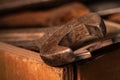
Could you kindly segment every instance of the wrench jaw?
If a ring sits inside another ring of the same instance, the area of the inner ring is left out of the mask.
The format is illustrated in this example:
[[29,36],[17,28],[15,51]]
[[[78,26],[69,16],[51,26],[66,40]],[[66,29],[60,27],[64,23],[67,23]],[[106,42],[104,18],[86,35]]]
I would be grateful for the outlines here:
[[[112,41],[111,39],[108,40],[102,40],[95,42],[92,43],[82,47],[74,51],[74,55],[75,53],[78,57],[78,60],[81,60],[82,58],[82,60],[90,58],[94,56],[95,55],[93,55],[90,53],[96,50],[100,49],[104,47],[106,47],[114,43]],[[97,54],[96,53],[96,55],[97,55]]]
[[[40,55],[44,61],[46,63],[51,66],[59,66],[73,62],[81,59],[78,59],[78,57],[84,58],[90,57],[90,54],[89,50],[87,54],[80,54],[79,55],[79,56],[74,53],[74,51],[82,47],[83,46],[87,45],[100,39],[103,38],[106,33],[106,29],[104,25],[104,22],[103,24],[99,15],[98,17],[98,15],[94,13],[90,13],[90,14],[84,16],[78,19],[73,21],[74,22],[70,22],[65,25],[64,25],[59,29],[48,38],[45,43],[44,42],[40,49],[41,50]],[[74,50],[73,47],[76,47]],[[81,57],[80,55],[81,55],[83,56]],[[76,46],[77,43],[77,48]],[[89,56],[84,56],[87,55]]]
[[[85,18],[83,18],[85,22],[84,23],[89,31],[90,34],[94,36],[96,36],[100,38],[102,38],[106,35],[107,31],[106,33],[106,28],[105,24],[103,20],[98,14],[94,13],[89,13],[91,14],[87,14],[86,17],[89,17],[89,20]],[[79,21],[84,21],[80,19]],[[83,17],[85,17],[84,15]]]
[[[75,61],[76,56],[74,55],[72,50],[70,48],[62,46],[57,46],[53,48],[52,47],[52,51],[46,51],[50,53],[48,54],[41,55],[41,57],[44,61],[45,63],[51,66],[58,67],[56,66],[61,66],[72,62]],[[45,51],[44,53],[46,53]],[[51,53],[52,53],[52,54],[51,55]]]
[[[75,54],[74,53],[74,49],[72,48],[77,46],[77,48],[76,49],[85,44],[85,42],[88,42],[88,39],[90,41],[96,38],[97,34],[95,37],[95,35],[91,35],[88,30],[86,26],[84,25],[82,25],[78,24],[77,26],[73,26],[73,29],[70,29],[70,31],[66,33],[67,34],[64,36],[61,35],[63,34],[65,34],[65,33],[60,34],[59,31],[59,30],[55,33],[52,35],[52,39],[51,36],[47,41],[42,47],[40,55],[44,61],[46,63],[51,66],[59,66],[67,64],[78,60],[78,56]],[[58,42],[57,40],[58,38],[56,37],[59,37],[61,36],[62,36],[59,40]],[[85,57],[87,57],[83,55],[85,54],[81,55]],[[69,44],[67,43],[65,42],[69,42]],[[59,35],[59,36],[58,35],[58,32],[59,33]],[[84,35],[81,35],[82,34]]]
[[79,60],[83,59],[81,60],[86,59],[87,59],[96,55],[98,54],[96,54],[92,55],[91,52],[92,52],[99,49],[104,48],[111,45],[115,44],[119,44],[120,42],[120,35],[118,32],[117,36],[115,33],[113,36],[106,38],[104,38],[96,42],[94,42],[85,46],[82,47],[74,51],[74,55],[75,53],[78,57],[78,61]]
[[[104,23],[100,23],[102,24],[94,26],[90,25],[86,25],[87,28],[91,36],[95,36],[99,38],[97,39],[100,39],[104,37],[105,37],[106,33],[106,29]],[[101,27],[101,25],[102,25],[102,26]]]

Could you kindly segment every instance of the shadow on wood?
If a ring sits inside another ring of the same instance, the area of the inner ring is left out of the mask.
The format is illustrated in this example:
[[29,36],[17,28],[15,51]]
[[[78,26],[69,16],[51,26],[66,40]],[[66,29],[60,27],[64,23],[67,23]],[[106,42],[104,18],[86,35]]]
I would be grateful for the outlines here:
[[104,54],[104,53],[106,54],[101,56],[94,58],[96,59],[92,59],[92,60],[85,63],[82,63],[78,64],[77,62],[77,68],[78,80],[120,80],[120,44],[117,44],[117,47],[116,45],[112,46],[112,48],[106,50],[108,51],[103,50],[101,51],[97,51],[94,53],[100,53]]

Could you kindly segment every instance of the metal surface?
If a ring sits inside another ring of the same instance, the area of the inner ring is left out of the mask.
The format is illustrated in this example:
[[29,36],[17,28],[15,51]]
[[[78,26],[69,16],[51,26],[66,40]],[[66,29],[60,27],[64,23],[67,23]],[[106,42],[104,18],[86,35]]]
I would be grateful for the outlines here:
[[97,53],[93,55],[90,53],[92,52],[102,48],[104,48],[111,45],[115,44],[119,44],[120,42],[120,25],[109,21],[104,21],[106,26],[107,33],[104,38],[96,42],[91,43],[76,50],[74,53],[82,57],[78,58],[81,59],[87,59],[91,57],[95,57],[93,56],[98,54]]
[[[93,56],[91,53],[91,52],[104,47],[108,46],[112,44],[119,43],[120,41],[120,25],[118,24],[106,21],[105,20],[106,27],[101,19],[98,15],[94,13],[90,13],[80,18],[78,18],[69,22],[66,24],[59,27],[50,28],[36,29],[32,30],[34,29],[16,30],[2,30],[0,33],[0,40],[17,46],[21,46],[28,49],[39,50],[40,50],[40,54],[42,58],[48,65],[55,66],[59,66],[70,63],[76,61],[89,58]],[[106,33],[106,29],[107,27],[107,31]]]
[[[86,39],[89,41],[85,41],[85,37],[87,37],[89,37],[84,34],[86,33],[82,33],[82,35],[83,36],[85,36],[80,38],[81,34],[80,36],[75,38],[76,33],[73,34],[75,35],[71,35],[73,31],[78,32],[76,31],[80,29],[79,25],[81,24],[74,26],[76,24],[73,24],[73,30],[71,30],[72,28],[72,26],[69,33],[69,29],[64,30],[62,29],[58,32],[54,33],[43,45],[41,49],[41,56],[46,63],[52,66],[59,66],[70,63],[71,62],[78,61],[83,59],[87,59],[94,56],[94,55],[91,54],[91,52],[95,51],[102,48],[109,46],[113,44],[119,44],[120,42],[120,25],[112,22],[105,21],[107,28],[106,26],[107,30],[106,36],[104,33],[105,36],[101,39],[98,39],[100,40],[93,42],[95,41],[91,42],[92,39]],[[62,41],[62,39],[64,39],[64,35],[65,35],[68,40],[67,43],[68,45],[64,44],[65,43],[67,42]],[[66,26],[68,27],[64,26],[65,27],[67,28],[73,23],[71,22],[72,23]],[[94,22],[94,19],[91,19],[89,16],[89,20],[93,21]],[[80,30],[80,32],[85,32],[84,30]],[[77,38],[79,38],[78,41],[79,39],[78,43],[77,41]],[[95,27],[96,23],[94,23],[94,27]],[[63,44],[61,43],[59,42],[61,41],[63,42]],[[95,34],[94,36],[90,35],[95,38]],[[84,41],[82,43],[82,40],[83,38]],[[80,18],[83,20],[84,20],[84,18]],[[81,27],[86,27],[82,25]],[[96,33],[99,33],[97,30]],[[95,19],[97,20],[97,16]],[[87,25],[89,25],[90,26],[88,22]],[[104,26],[102,29],[104,30]],[[75,39],[75,43],[74,43],[73,39],[74,41]],[[88,42],[90,41],[90,43],[86,43]],[[58,40],[59,35],[60,37]],[[91,17],[93,17],[92,14]],[[88,21],[86,20],[85,20],[86,22]],[[77,43],[77,44],[78,45],[74,44]],[[63,36],[62,33],[64,34]],[[77,30],[75,29],[77,28]],[[96,36],[98,36],[97,34]],[[80,41],[81,41],[80,43],[79,41]],[[100,23],[99,24],[100,26]],[[73,37],[74,36],[74,39]],[[96,54],[97,56],[97,53]]]
[[[53,66],[57,66],[69,63],[75,61],[76,56],[74,55],[76,54],[70,52],[74,52],[71,50],[75,50],[81,47],[82,46],[86,45],[92,42],[94,42],[98,40],[103,37],[106,33],[106,30],[103,22],[99,16],[97,14],[93,13],[90,13],[86,15],[77,19],[75,19],[71,21],[66,24],[56,28],[52,29],[48,28],[43,30],[42,29],[40,30],[24,30],[24,32],[22,32],[19,30],[14,30],[9,32],[9,30],[7,33],[7,30],[2,31],[1,41],[8,42],[8,43],[23,47],[29,49],[29,48],[36,49],[38,50],[38,48],[39,47],[41,57],[44,59],[46,63]],[[33,38],[32,39],[34,40],[31,40],[31,35],[33,31],[34,31],[33,37],[36,32],[37,34],[37,36]],[[41,38],[40,33],[39,31],[43,31],[44,33]],[[20,33],[18,37],[15,32]],[[28,33],[27,35],[23,34],[27,32]],[[47,60],[46,60],[43,58],[48,58],[48,60]],[[11,38],[9,37],[11,34]],[[69,57],[69,58],[66,57],[70,56]],[[36,45],[38,46],[37,48]],[[26,42],[25,40],[26,38]],[[46,61],[50,61],[48,62]],[[8,34],[5,34],[6,33]],[[34,48],[33,47],[34,45]]]
[[[52,28],[41,29],[37,30],[38,29],[31,30],[33,29],[19,30],[14,30],[9,32],[2,30],[0,33],[0,41],[6,42],[14,45],[33,50],[40,51],[40,55],[42,59],[43,59],[45,63],[51,66],[60,66],[71,63],[77,61],[90,58],[91,57],[93,57],[94,56],[90,53],[92,52],[105,47],[113,44],[120,43],[120,26],[110,22],[106,22],[105,20],[105,23],[110,24],[109,26],[117,26],[117,30],[115,27],[113,28],[105,27],[103,20],[99,17],[102,16],[104,16],[116,13],[120,13],[120,4],[119,6],[120,1],[116,1],[114,6],[113,2],[107,3],[99,3],[99,5],[93,4],[89,5],[91,10],[95,12],[96,13],[90,13],[79,18],[73,20],[65,24],[63,23],[64,25]],[[28,7],[37,6],[38,4],[43,7],[43,6],[55,3],[63,2],[65,1],[43,0],[27,1],[18,0],[20,1],[11,2],[3,4],[4,2],[0,5],[0,11],[12,10],[24,7]],[[48,19],[45,19],[45,21],[49,23],[49,22],[53,21],[50,25],[53,26],[53,24],[56,25],[54,24],[58,25],[58,22],[66,20],[62,14],[61,18],[60,15],[54,13],[56,12],[56,13],[60,12],[52,11],[54,12],[51,12],[51,17],[49,12],[47,13],[50,18],[44,17]],[[67,19],[70,20],[73,16],[78,17],[79,13],[71,10],[74,15],[67,16]],[[76,10],[77,9],[79,8],[75,6]],[[86,9],[88,13],[90,11]],[[67,15],[69,11],[65,13]],[[44,22],[42,18],[43,23],[44,25]],[[105,7],[107,4],[107,8]],[[23,20],[23,24],[25,23]],[[68,10],[63,9],[66,11]],[[55,20],[60,19],[57,21]],[[2,22],[1,22],[2,24],[4,23]],[[21,23],[22,22],[18,23],[21,24]],[[56,21],[57,23],[57,24],[55,23]],[[62,12],[61,10],[59,11]],[[15,23],[14,21],[13,24]],[[106,28],[107,28],[107,32],[106,29]]]
[[[106,30],[103,22],[99,16],[97,14],[93,13],[90,13],[82,17],[72,21],[63,26],[53,34],[42,44],[42,46],[37,45],[39,46],[41,51],[40,50],[40,55],[45,62],[46,63],[52,66],[59,66],[73,62],[77,60],[79,59],[77,58],[81,56],[79,56],[74,54],[74,50],[75,50],[86,44],[88,44],[95,41],[101,39],[99,38],[103,38],[106,33]],[[64,41],[64,39],[66,40],[68,41]],[[36,44],[39,44],[39,40],[38,43]]]
[[[60,27],[55,27],[51,28],[35,28],[37,29],[33,28],[29,29],[30,28],[26,29],[28,28],[24,29],[13,29],[9,30],[8,28],[8,30],[4,29],[0,31],[0,41],[6,42],[17,46],[23,47],[29,49],[35,50],[39,50],[35,45],[35,43],[34,42],[39,39],[39,44],[40,46],[42,42],[43,43],[46,39],[47,38],[51,35],[56,31],[60,29]],[[68,43],[67,37],[64,37],[64,38],[60,43],[64,45],[67,45],[71,44],[70,41]],[[70,35],[69,33],[70,37],[72,34],[79,33],[79,29],[76,33],[75,30],[73,33],[72,31]],[[75,41],[73,36],[71,39],[73,41]],[[73,23],[76,23],[74,19]],[[77,46],[75,42],[74,46]],[[81,34],[78,34],[79,37]]]

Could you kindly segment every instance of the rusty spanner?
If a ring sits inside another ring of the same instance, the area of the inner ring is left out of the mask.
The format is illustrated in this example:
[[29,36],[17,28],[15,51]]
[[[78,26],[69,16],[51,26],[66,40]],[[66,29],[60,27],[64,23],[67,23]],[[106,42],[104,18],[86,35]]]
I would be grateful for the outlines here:
[[[107,30],[107,34],[106,35],[106,30],[104,24],[99,16],[94,13],[90,13],[92,14],[88,14],[81,18],[79,18],[76,20],[74,20],[61,27],[47,28],[40,30],[38,30],[34,29],[34,31],[31,29],[26,32],[30,32],[29,34],[24,33],[28,30],[26,28],[25,31],[21,30],[11,30],[7,32],[7,30],[5,31],[1,30],[3,31],[2,37],[0,32],[0,41],[2,41],[10,43],[14,45],[21,46],[27,48],[27,49],[33,47],[31,46],[36,46],[35,43],[37,43],[37,45],[40,49],[39,50],[44,53],[40,53],[44,61],[48,64],[52,66],[58,66],[82,59],[86,59],[92,56],[91,53],[93,51],[115,43],[119,43],[120,41],[120,25],[118,24],[106,21],[105,22]],[[58,51],[56,47],[61,47],[65,48],[63,50],[59,50],[59,49],[63,49],[62,48],[58,48]],[[44,33],[45,34],[48,39],[45,39]],[[18,37],[16,34],[16,33],[20,35]],[[66,57],[66,56],[70,56],[71,57]],[[68,53],[64,53],[68,51]],[[65,33],[63,32],[64,30],[65,32]],[[33,35],[30,34],[34,33],[33,34]],[[40,37],[44,36],[43,37],[43,38]],[[54,42],[55,40],[55,43],[52,43]],[[35,31],[36,33],[33,32]],[[37,39],[40,38],[42,39]],[[101,38],[100,40],[98,39]],[[100,41],[95,41],[98,40]],[[28,44],[30,45],[25,45]],[[55,58],[58,57],[60,58]],[[100,35],[99,33],[100,31]],[[22,41],[22,45],[21,43]],[[104,36],[106,37],[103,37]],[[27,39],[29,40],[26,40]],[[35,39],[37,40],[34,40]],[[53,42],[52,41],[53,39]],[[50,52],[47,52],[48,51]]]
[[[40,49],[41,50],[40,54],[44,61],[48,64],[52,66],[59,66],[73,62],[84,59],[90,58],[92,56],[91,53],[92,51],[108,46],[112,44],[119,43],[120,41],[120,28],[116,29],[107,29],[107,34],[106,31],[104,24],[98,16],[94,14],[94,17],[93,14],[89,14],[89,15],[81,17],[76,21],[75,21],[76,23],[75,24],[73,20],[73,24],[74,23],[71,27],[71,22],[64,26],[64,28],[62,28],[54,33],[49,39],[47,39],[45,43],[44,42]],[[111,26],[120,26],[113,23],[104,21]],[[94,40],[97,36],[98,41],[94,41]],[[87,18],[88,16],[90,21],[86,21],[88,20]],[[64,40],[65,38],[67,42],[64,42]],[[77,24],[77,22],[78,21],[79,24]],[[103,39],[98,39],[101,38]],[[99,21],[96,21],[97,20]]]
[[[47,28],[37,28],[23,29],[16,29],[8,30],[10,29],[6,30],[1,30],[0,33],[0,41],[6,42],[14,45],[22,47],[33,50],[40,50],[36,47],[35,42],[37,41],[41,42],[39,43],[40,47],[42,42],[43,44],[46,39],[47,38],[52,35],[55,31],[58,31],[61,27],[60,25],[59,27]],[[67,39],[68,38],[64,39],[60,42],[63,44],[67,44],[65,43],[66,41],[68,45],[69,44],[67,40]],[[72,27],[72,24],[75,23],[76,23],[75,19],[74,22],[72,20],[73,23],[71,23],[70,21],[69,24],[70,22]],[[93,15],[95,14],[91,14],[95,17],[94,18],[98,19],[96,17],[96,16]],[[87,17],[85,14],[86,18],[87,18]],[[78,33],[77,31],[76,33]]]
[[[81,37],[81,40],[80,37],[78,43],[76,38],[75,41],[75,43],[76,43],[80,46],[73,46],[76,45],[71,43],[74,43],[73,41],[68,44],[70,45],[63,44],[66,42],[62,43],[60,42],[63,40],[58,40],[58,41],[54,38],[53,38],[54,40],[52,43],[52,38],[50,37],[46,42],[40,49],[41,49],[41,56],[46,63],[52,66],[59,66],[73,62],[81,60],[91,58],[89,57],[95,56],[91,54],[91,52],[110,45],[115,44],[120,44],[120,29],[119,25],[118,25],[114,23],[105,21],[105,23],[110,27],[107,27],[107,32],[105,36],[101,39],[98,39],[100,40],[93,42],[95,41],[91,42],[92,38],[91,41],[90,39],[85,40],[84,38],[89,36],[83,35],[86,37]],[[72,34],[72,31],[73,31],[77,28],[72,28],[74,29],[69,32],[71,33],[69,33],[63,37],[67,37],[69,35],[68,34]],[[58,34],[57,35],[57,36],[53,36],[51,37],[56,37],[58,36],[59,33],[56,32],[54,35]],[[70,36],[73,40],[74,38],[72,36],[76,35],[77,33],[75,34],[71,36]],[[95,37],[96,36],[91,35],[94,39]],[[84,39],[83,42],[82,41],[82,39]],[[116,26],[116,30],[115,28]],[[65,38],[61,38],[63,39]],[[71,38],[69,39],[71,40],[71,39]],[[80,40],[81,42],[79,42]],[[90,43],[88,42],[90,41]],[[69,40],[68,41],[69,43]],[[78,48],[75,48],[76,47]]]
[[87,45],[93,42],[97,41],[105,36],[106,32],[106,28],[102,19],[95,13],[90,13],[84,16],[73,20],[51,32],[49,32],[53,34],[49,34],[45,35],[42,39],[39,39],[32,43],[36,44],[40,49],[40,55],[44,61],[48,64],[52,66],[58,66],[70,63],[75,61],[78,60],[79,55],[75,53],[75,51],[83,46]]
[[[82,17],[72,21],[63,26],[49,37],[42,45],[42,46],[37,45],[40,47],[40,55],[45,62],[46,63],[52,66],[59,66],[73,62],[79,59],[77,58],[81,56],[76,55],[74,51],[79,48],[85,45],[86,44],[88,44],[95,41],[95,40],[99,40],[99,39],[104,37],[106,33],[106,29],[104,23],[100,17],[96,14],[95,13],[92,13],[88,14]],[[39,44],[39,43],[40,42],[36,43]]]

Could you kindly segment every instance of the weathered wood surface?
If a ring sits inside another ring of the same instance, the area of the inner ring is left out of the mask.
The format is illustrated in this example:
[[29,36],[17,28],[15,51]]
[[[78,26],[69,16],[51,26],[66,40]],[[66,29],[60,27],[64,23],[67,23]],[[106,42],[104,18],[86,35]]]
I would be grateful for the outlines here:
[[109,16],[108,15],[108,20],[115,22],[120,23],[120,13],[115,13],[117,14],[113,14]]
[[18,11],[22,9],[25,10],[23,9],[36,8],[47,8],[55,6],[66,3],[72,0],[0,0],[0,13],[1,13],[5,11],[11,11],[18,10]]
[[[120,80],[120,44],[118,44],[118,45],[106,50],[97,51],[96,53],[102,54],[105,53],[105,55],[100,56],[88,61],[89,62],[84,63],[80,63],[78,64],[77,62],[76,66],[77,64],[77,74],[78,80]],[[116,48],[118,49],[115,49]]]
[[39,55],[39,54],[36,53],[31,51],[19,48],[3,43],[0,42],[0,80],[73,80],[73,70],[72,66],[69,66],[71,65],[61,68],[59,68],[51,67],[45,64],[41,59]]
[[75,18],[80,17],[90,12],[88,8],[84,5],[81,3],[80,3],[75,2],[71,3],[58,7],[45,11],[26,11],[18,13],[14,13],[14,14],[2,17],[2,19],[0,16],[0,27],[2,28],[7,27],[11,27],[9,28],[14,27],[52,27],[64,24],[69,21]]

